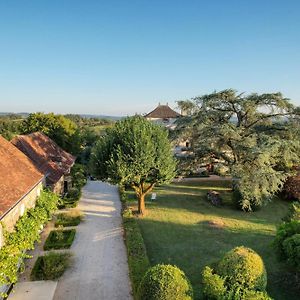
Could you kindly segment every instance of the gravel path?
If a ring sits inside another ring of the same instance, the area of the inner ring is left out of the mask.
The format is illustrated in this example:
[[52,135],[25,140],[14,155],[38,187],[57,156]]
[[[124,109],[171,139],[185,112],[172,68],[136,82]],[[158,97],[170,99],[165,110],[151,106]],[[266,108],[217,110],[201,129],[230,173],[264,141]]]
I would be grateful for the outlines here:
[[127,260],[126,250],[123,239],[123,235],[122,222],[120,213],[121,207],[117,187],[97,181],[89,181],[83,190],[83,194],[78,207],[85,215],[85,221],[78,226],[75,240],[70,251],[74,252],[73,265],[69,268],[58,282],[53,300],[123,300],[132,299]]

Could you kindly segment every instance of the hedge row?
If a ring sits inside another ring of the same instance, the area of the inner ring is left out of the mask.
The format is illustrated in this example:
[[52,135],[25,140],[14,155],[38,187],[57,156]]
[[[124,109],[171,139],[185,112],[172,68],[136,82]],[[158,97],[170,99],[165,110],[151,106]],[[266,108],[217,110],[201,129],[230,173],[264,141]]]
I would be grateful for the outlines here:
[[0,250],[0,285],[8,285],[16,282],[19,268],[23,268],[24,266],[23,259],[27,257],[26,251],[34,248],[34,243],[40,239],[40,231],[46,222],[51,219],[52,213],[56,210],[59,197],[50,191],[44,190],[39,197],[34,208],[27,210],[23,216],[18,219],[13,232],[8,232],[4,230],[5,245]]
[[126,203],[127,199],[124,188],[120,188],[119,190],[122,203],[123,203],[123,212],[122,214],[123,218],[123,222],[125,233],[125,240],[127,249],[129,269],[129,272],[132,284],[134,299],[138,299],[138,290],[141,280],[146,272],[150,268],[150,263],[147,254],[146,249],[142,235],[138,224],[132,213],[131,209],[127,208]]
[[283,220],[284,222],[278,227],[276,236],[273,244],[275,248],[280,259],[287,262],[290,267],[292,271],[296,272],[298,279],[300,274],[300,202],[296,202],[291,204],[287,216]]
[[60,230],[55,230],[51,231],[45,242],[44,246],[44,250],[59,249],[66,249],[70,248],[73,242],[75,237],[76,231],[75,229],[62,230],[58,229]]

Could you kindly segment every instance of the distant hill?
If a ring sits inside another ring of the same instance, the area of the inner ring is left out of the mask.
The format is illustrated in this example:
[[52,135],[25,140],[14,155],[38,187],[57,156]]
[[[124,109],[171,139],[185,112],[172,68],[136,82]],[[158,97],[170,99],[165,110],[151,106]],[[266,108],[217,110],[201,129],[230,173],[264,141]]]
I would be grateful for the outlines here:
[[93,118],[104,119],[115,120],[119,120],[125,117],[118,116],[114,116],[100,115],[84,114],[79,114],[81,117],[86,118]]
[[[84,114],[77,114],[83,118],[90,118],[105,119],[114,120],[116,121],[121,119],[124,117],[118,116],[112,116],[102,115]],[[18,115],[18,116],[26,118],[29,114],[30,113],[24,112],[17,113],[9,112],[0,112],[0,116],[13,115]],[[74,115],[76,115],[75,113]]]

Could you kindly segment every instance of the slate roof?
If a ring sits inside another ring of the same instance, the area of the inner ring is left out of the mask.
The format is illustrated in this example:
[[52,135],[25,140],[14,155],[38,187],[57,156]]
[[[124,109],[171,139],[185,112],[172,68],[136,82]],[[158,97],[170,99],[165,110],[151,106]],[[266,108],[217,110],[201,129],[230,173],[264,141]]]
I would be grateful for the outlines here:
[[181,116],[180,114],[173,110],[167,105],[158,105],[155,109],[146,115],[144,116],[147,118],[159,118],[163,119],[176,118]]
[[5,214],[13,207],[29,192],[44,178],[43,174],[39,172],[29,158],[12,144],[0,135],[0,219]]
[[55,184],[63,175],[68,173],[75,161],[75,157],[70,154],[57,145],[54,141],[44,134],[40,132],[37,132],[26,135],[20,135],[15,137],[11,142],[25,154],[29,157],[34,164],[38,170],[46,176],[47,184]]

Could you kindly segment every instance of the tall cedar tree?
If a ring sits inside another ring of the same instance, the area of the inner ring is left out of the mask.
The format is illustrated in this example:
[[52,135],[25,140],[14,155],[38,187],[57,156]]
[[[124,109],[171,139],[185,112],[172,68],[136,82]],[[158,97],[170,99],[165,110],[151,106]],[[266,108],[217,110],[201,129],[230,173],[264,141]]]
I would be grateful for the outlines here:
[[[289,100],[283,97],[281,93],[259,94],[254,93],[249,95],[239,94],[235,90],[230,89],[194,98],[192,108],[190,99],[186,102],[191,113],[180,120],[177,127],[180,138],[188,138],[192,143],[196,158],[203,162],[219,161],[228,166],[231,174],[235,179],[235,187],[241,196],[240,203],[243,209],[248,210],[261,205],[275,193],[281,189],[285,180],[291,172],[291,167],[299,163],[300,150],[299,143],[299,135],[291,129],[292,120],[297,112]],[[185,110],[185,101],[179,101],[178,105]]]
[[96,143],[92,150],[90,164],[92,173],[99,179],[108,180],[114,183],[122,185],[130,185],[134,190],[138,200],[138,211],[142,216],[145,212],[145,196],[153,189],[155,185],[169,182],[175,177],[176,164],[172,152],[167,130],[160,126],[152,123],[140,116],[129,117],[116,123],[114,127],[107,130],[106,134]]

